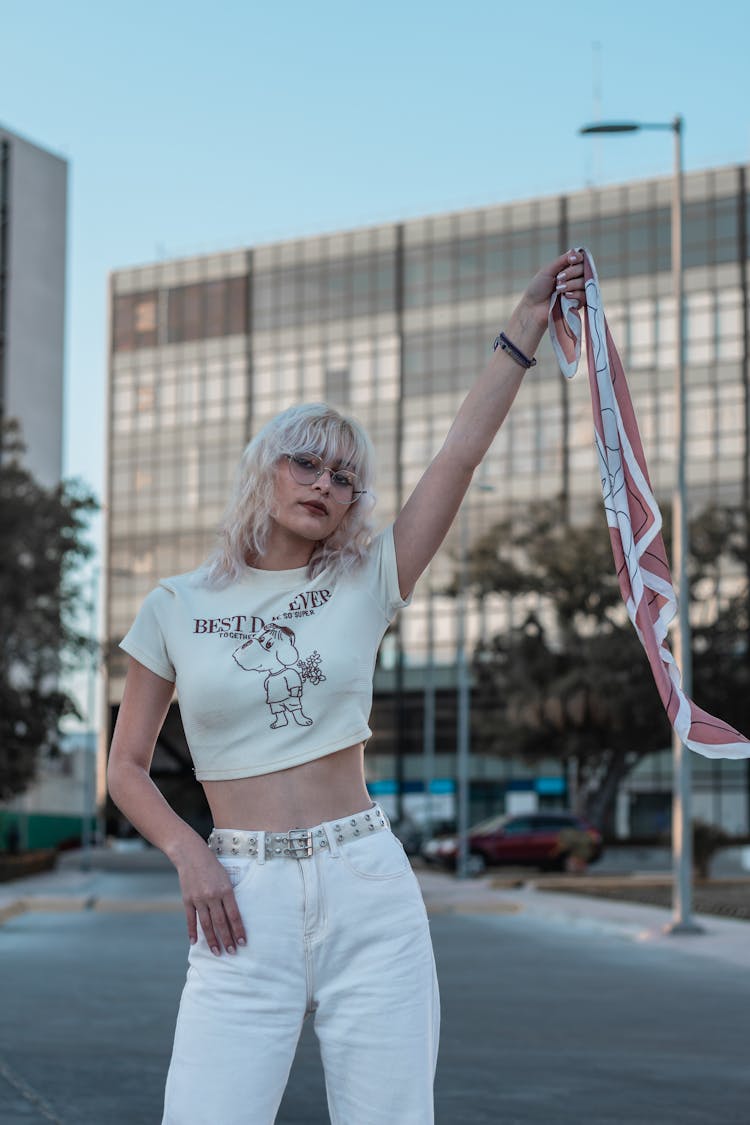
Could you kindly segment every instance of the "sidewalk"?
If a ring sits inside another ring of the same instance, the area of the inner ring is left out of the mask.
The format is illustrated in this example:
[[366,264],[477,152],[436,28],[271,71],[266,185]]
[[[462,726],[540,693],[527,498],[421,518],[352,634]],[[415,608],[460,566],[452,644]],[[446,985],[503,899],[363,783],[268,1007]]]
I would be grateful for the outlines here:
[[[415,868],[429,914],[518,915],[546,926],[592,933],[599,932],[632,941],[659,945],[675,953],[709,957],[741,968],[750,968],[750,923],[705,915],[695,915],[703,933],[671,936],[662,932],[671,919],[671,912],[662,908],[538,889],[533,878],[521,877],[525,881],[503,880],[495,873],[461,882],[445,871]],[[27,911],[60,912],[90,910],[112,912],[183,911],[176,875],[167,860],[156,850],[121,854],[101,849],[93,854],[91,870],[81,870],[81,853],[64,853],[54,871],[0,885],[0,926],[10,918]]]
[[696,915],[695,920],[703,932],[699,934],[668,935],[663,929],[671,922],[671,911],[662,908],[574,894],[537,889],[533,878],[516,886],[500,887],[491,885],[502,881],[494,873],[463,882],[444,872],[420,869],[417,873],[429,914],[450,912],[466,914],[514,913],[568,930],[608,933],[628,940],[662,946],[670,951],[708,957],[742,968],[750,968],[750,923],[706,915]]

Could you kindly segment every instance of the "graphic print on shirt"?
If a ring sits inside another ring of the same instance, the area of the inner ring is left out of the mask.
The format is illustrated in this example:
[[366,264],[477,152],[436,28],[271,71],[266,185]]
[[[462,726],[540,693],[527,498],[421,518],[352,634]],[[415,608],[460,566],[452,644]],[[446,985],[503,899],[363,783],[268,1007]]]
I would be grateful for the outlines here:
[[320,654],[315,650],[305,661],[300,659],[294,632],[286,626],[272,623],[263,627],[261,631],[253,635],[233,652],[233,659],[243,670],[265,674],[264,686],[266,698],[273,720],[270,724],[270,729],[279,729],[287,726],[289,714],[299,726],[306,727],[313,725],[313,720],[304,713],[302,702],[304,680],[317,685],[327,678],[322,674]]

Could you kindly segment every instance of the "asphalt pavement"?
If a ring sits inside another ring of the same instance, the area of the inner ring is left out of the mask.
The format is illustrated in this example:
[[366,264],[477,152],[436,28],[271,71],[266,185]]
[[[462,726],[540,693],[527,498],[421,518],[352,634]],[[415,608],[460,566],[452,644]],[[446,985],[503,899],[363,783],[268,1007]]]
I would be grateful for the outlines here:
[[[747,1066],[750,996],[750,923],[700,917],[703,934],[668,938],[660,931],[669,914],[654,908],[537,891],[530,885],[496,888],[491,877],[463,883],[444,873],[418,872],[430,916],[442,997],[442,1034],[436,1086],[436,1125],[749,1125],[750,1079]],[[78,857],[72,856],[55,872],[0,886],[0,996],[0,1122],[5,1125],[51,1122],[67,1125],[159,1125],[162,1088],[184,969],[187,942],[175,876],[157,854],[99,858],[93,871],[81,871]],[[327,1125],[324,1084],[313,1028],[307,1021],[276,1125]]]

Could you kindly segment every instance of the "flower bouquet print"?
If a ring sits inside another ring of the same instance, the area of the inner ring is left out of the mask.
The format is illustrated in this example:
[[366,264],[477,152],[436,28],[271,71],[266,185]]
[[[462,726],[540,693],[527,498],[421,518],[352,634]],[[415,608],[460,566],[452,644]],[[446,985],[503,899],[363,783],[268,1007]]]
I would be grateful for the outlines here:
[[[672,726],[686,747],[708,758],[749,758],[750,740],[728,724],[700,709],[682,690],[680,673],[667,641],[667,627],[677,614],[677,601],[661,532],[662,518],[651,487],[637,423],[622,364],[607,325],[594,260],[584,248],[586,348],[595,432],[605,510],[620,588],[631,621],[646,652],[660,697]],[[570,379],[576,372],[581,352],[582,326],[578,303],[560,294],[552,295],[549,313],[550,337],[563,374]]]

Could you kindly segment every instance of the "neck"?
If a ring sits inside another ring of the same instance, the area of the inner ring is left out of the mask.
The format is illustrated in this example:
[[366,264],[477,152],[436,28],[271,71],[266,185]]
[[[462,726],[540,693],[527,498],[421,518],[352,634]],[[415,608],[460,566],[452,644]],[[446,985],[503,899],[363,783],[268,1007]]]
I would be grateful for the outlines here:
[[286,570],[297,569],[308,565],[316,544],[306,539],[300,538],[274,522],[270,532],[265,552],[262,556],[248,560],[249,565],[261,570]]

